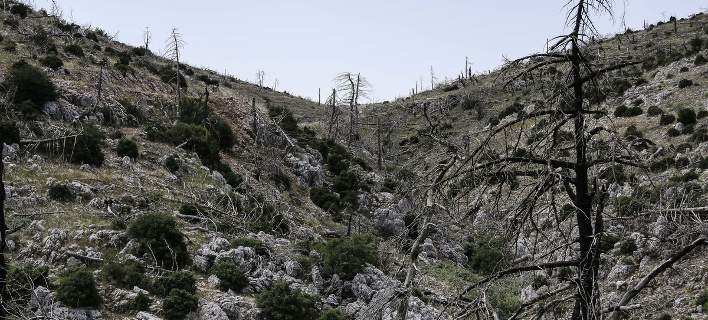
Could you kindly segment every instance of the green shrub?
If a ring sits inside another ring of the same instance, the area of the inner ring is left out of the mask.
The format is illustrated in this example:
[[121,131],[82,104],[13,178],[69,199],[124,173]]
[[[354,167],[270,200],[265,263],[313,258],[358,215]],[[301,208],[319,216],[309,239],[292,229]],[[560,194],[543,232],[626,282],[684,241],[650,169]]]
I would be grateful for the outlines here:
[[678,87],[681,89],[686,88],[694,85],[692,80],[685,79],[681,79],[678,84]]
[[662,114],[660,118],[660,125],[665,126],[663,125],[668,125],[674,123],[676,120],[675,116],[674,116],[670,114]]
[[514,114],[518,114],[523,111],[524,105],[518,102],[515,102],[505,108],[499,115],[498,117],[499,119],[503,119],[508,116]]
[[62,67],[63,67],[63,62],[60,58],[55,55],[49,55],[40,59],[40,63],[44,66],[45,66],[54,70],[56,70]]
[[708,290],[704,290],[697,298],[696,300],[696,304],[703,307],[703,310],[708,310]]
[[321,249],[323,268],[323,272],[328,275],[338,274],[342,279],[349,280],[353,279],[356,274],[362,271],[367,263],[374,265],[377,263],[377,250],[378,244],[374,237],[367,235],[354,235],[348,238],[342,238],[329,240]]
[[2,143],[9,144],[20,143],[20,133],[18,128],[15,122],[8,122],[0,121],[0,146]]
[[290,178],[285,173],[280,170],[277,170],[277,171],[270,174],[269,177],[270,179],[275,185],[279,190],[286,191],[290,190],[292,182]]
[[147,254],[156,259],[158,264],[165,268],[176,269],[186,266],[189,262],[189,257],[183,235],[179,230],[173,217],[161,214],[147,214],[138,217],[128,226],[128,236],[133,239],[137,240],[139,245],[138,252],[139,255]]
[[97,308],[101,303],[101,299],[92,273],[88,270],[78,269],[79,270],[70,271],[60,277],[57,282],[56,291],[56,298],[64,304],[73,308]]
[[80,45],[76,44],[70,44],[64,48],[64,51],[69,54],[73,55],[77,57],[84,57],[85,54],[84,53],[83,49]]
[[708,59],[706,59],[703,55],[699,54],[695,57],[694,64],[696,66],[702,66],[708,63]]
[[621,196],[616,198],[615,203],[616,210],[620,217],[628,217],[633,216],[637,214],[642,210],[644,206],[642,202],[634,197],[630,196]]
[[696,114],[694,110],[689,108],[681,108],[677,113],[677,120],[685,125],[688,126],[695,124],[697,120]]
[[179,120],[182,122],[194,125],[202,125],[205,123],[210,112],[207,105],[204,100],[195,98],[183,98],[180,102],[180,109]]
[[508,262],[509,256],[508,250],[505,240],[492,234],[483,234],[474,240],[466,243],[464,246],[465,254],[468,258],[468,265],[473,271],[484,274],[490,274]]
[[180,214],[188,216],[198,216],[200,212],[200,211],[197,207],[197,206],[190,204],[184,204],[180,207],[179,212]]
[[650,166],[650,170],[653,172],[657,173],[665,171],[670,168],[674,166],[675,162],[674,158],[670,157],[665,157],[665,158],[653,162]]
[[313,187],[310,191],[310,198],[312,202],[326,212],[333,214],[337,214],[341,210],[340,197],[335,193],[331,192],[328,188],[324,187]]
[[67,143],[66,149],[63,153],[69,162],[77,164],[87,164],[99,167],[103,164],[105,157],[101,149],[104,142],[105,137],[95,126],[90,126],[85,128],[84,134],[78,136],[74,142],[75,143]]
[[619,253],[622,255],[630,255],[634,253],[637,249],[636,243],[633,239],[630,239],[620,242],[619,249]]
[[266,233],[283,235],[289,233],[289,227],[287,219],[270,204],[264,204],[264,205],[255,207],[248,210],[251,215],[258,217],[249,223],[249,228],[256,233],[262,231]]
[[708,110],[699,110],[696,114],[696,118],[698,119],[702,119],[708,117]]
[[704,43],[704,39],[698,36],[694,37],[689,41],[689,43],[693,52],[697,52],[700,51],[703,47]]
[[615,244],[620,241],[620,238],[614,235],[608,234],[603,234],[600,238],[599,248],[600,252],[604,253],[608,252],[613,249]]
[[198,80],[203,82],[207,85],[211,85],[218,86],[220,82],[219,81],[215,79],[211,79],[208,75],[200,75],[196,77]]
[[692,170],[691,170],[682,175],[676,176],[670,178],[670,181],[676,183],[685,183],[696,180],[701,176],[699,174]]
[[19,103],[27,101],[31,102],[33,110],[37,113],[41,111],[45,103],[56,99],[57,95],[55,87],[48,77],[46,73],[40,69],[33,66],[23,60],[13,64],[8,71],[8,83],[9,87],[13,88],[15,92],[14,97],[14,102]]
[[162,277],[157,278],[153,281],[152,290],[155,294],[162,296],[166,296],[172,291],[178,289],[192,294],[196,293],[196,280],[191,272],[185,271],[171,272]]
[[151,53],[150,50],[147,49],[143,47],[136,47],[131,50],[132,54],[136,56],[145,56]]
[[168,170],[170,172],[174,174],[178,172],[180,168],[179,161],[178,163],[178,158],[176,155],[172,155],[167,158],[165,162],[165,166]]
[[104,264],[102,268],[102,274],[104,278],[118,287],[126,289],[131,289],[135,286],[142,287],[145,280],[145,269],[141,263],[133,260],[127,260],[123,262],[111,261]]
[[28,15],[32,11],[30,7],[22,3],[17,3],[11,6],[10,8],[10,12],[11,14],[19,16],[21,19],[25,19]]
[[[178,76],[176,70],[170,66],[165,65],[158,72],[159,76],[162,81],[171,85],[174,84]],[[180,72],[179,77],[179,86],[182,88],[187,88],[187,82],[183,75]]]
[[231,148],[235,143],[233,131],[230,125],[225,121],[221,118],[213,116],[208,118],[207,127],[212,137],[216,139],[216,143],[220,146],[222,150],[227,150]]
[[232,240],[230,244],[234,247],[248,247],[253,249],[257,255],[265,256],[269,255],[270,249],[263,241],[253,238],[241,237]]
[[146,295],[142,292],[139,292],[138,294],[132,302],[131,309],[137,311],[149,311],[150,306],[152,303],[152,299],[151,299]]
[[223,291],[232,290],[236,292],[239,292],[249,285],[248,277],[242,272],[238,266],[232,263],[220,262],[211,267],[208,274],[217,276],[220,280],[219,285],[219,289]]
[[166,320],[181,320],[185,319],[187,315],[198,308],[198,298],[192,294],[186,291],[178,289],[173,289],[168,295],[163,302],[162,311]]
[[138,147],[137,143],[131,139],[123,138],[119,140],[117,147],[117,154],[122,157],[126,156],[134,159],[138,158],[139,154]]
[[615,117],[632,117],[640,115],[644,112],[643,111],[640,107],[636,106],[629,107],[629,108],[624,105],[621,105],[616,108],[614,113]]
[[342,202],[344,203],[348,203],[351,208],[358,208],[358,199],[357,199],[360,187],[360,183],[358,178],[354,172],[348,171],[344,171],[335,177],[332,189],[339,194]]
[[293,290],[284,282],[275,282],[273,286],[256,297],[257,306],[262,309],[261,315],[264,319],[277,320],[295,320],[316,319],[319,313],[317,305],[316,299],[298,290]]
[[345,320],[347,319],[341,312],[336,309],[328,309],[322,313],[318,319],[319,320]]
[[625,129],[624,137],[629,138],[627,139],[632,140],[638,138],[643,138],[643,133],[633,124],[632,124]]
[[655,105],[651,106],[647,109],[647,114],[650,116],[655,116],[663,114],[663,110],[662,110],[657,106],[653,106]]
[[682,134],[681,133],[679,130],[678,130],[674,128],[671,128],[667,130],[667,136],[672,137],[676,137]]
[[75,200],[75,196],[68,186],[63,184],[56,184],[51,186],[50,187],[48,193],[49,198],[52,200],[62,202],[70,202]]

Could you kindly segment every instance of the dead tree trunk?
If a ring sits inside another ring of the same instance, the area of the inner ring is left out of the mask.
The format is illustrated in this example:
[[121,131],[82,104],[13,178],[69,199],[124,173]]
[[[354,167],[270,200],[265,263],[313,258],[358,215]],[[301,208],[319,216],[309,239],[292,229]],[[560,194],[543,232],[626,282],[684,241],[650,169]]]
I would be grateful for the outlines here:
[[251,102],[252,122],[252,129],[254,137],[254,144],[258,145],[258,123],[257,116],[256,101],[255,97],[253,97]]
[[382,153],[383,153],[382,147],[381,134],[381,124],[380,117],[377,117],[377,130],[376,128],[377,136],[377,168],[380,170],[384,169],[383,168],[383,157]]

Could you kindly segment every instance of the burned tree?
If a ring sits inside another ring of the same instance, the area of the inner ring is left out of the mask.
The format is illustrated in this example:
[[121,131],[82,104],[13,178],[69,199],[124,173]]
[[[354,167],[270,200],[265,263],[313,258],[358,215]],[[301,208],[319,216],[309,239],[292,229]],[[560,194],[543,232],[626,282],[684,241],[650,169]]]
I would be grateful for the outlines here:
[[167,57],[173,61],[175,66],[175,79],[174,79],[176,87],[176,99],[177,111],[180,112],[181,90],[181,84],[182,78],[180,70],[180,50],[184,47],[184,42],[181,35],[176,28],[173,28],[170,37],[167,42]]
[[0,319],[6,319],[8,315],[8,308],[7,306],[11,299],[7,287],[9,266],[5,254],[8,230],[4,207],[6,196],[4,181],[4,163],[2,159],[5,144],[19,143],[19,131],[14,123],[0,123],[0,300]]
[[[540,253],[527,264],[500,271],[464,289],[460,297],[498,279],[523,272],[571,267],[575,269],[573,302],[572,319],[600,319],[598,276],[600,260],[599,244],[605,229],[605,211],[608,182],[600,173],[627,167],[643,167],[636,152],[627,147],[618,134],[607,127],[607,115],[601,108],[601,83],[613,75],[615,71],[640,63],[628,57],[604,57],[594,56],[589,44],[590,35],[596,33],[590,14],[601,12],[611,13],[611,0],[573,0],[568,3],[568,23],[571,27],[571,33],[559,37],[547,52],[531,55],[508,63],[502,70],[502,75],[512,75],[504,81],[506,87],[535,85],[543,98],[528,105],[514,104],[501,114],[501,122],[481,134],[479,145],[460,158],[464,159],[443,181],[463,182],[467,189],[462,193],[489,194],[493,197],[478,197],[479,204],[498,213],[508,228],[508,237],[520,241],[522,235],[534,234],[541,238],[549,236],[538,229],[539,218],[556,217],[555,224],[560,231],[564,221],[571,226],[572,233],[559,232],[566,245]],[[562,220],[557,217],[561,203],[566,203],[575,215],[571,220]],[[560,72],[560,76],[548,78],[541,77],[550,67]],[[564,259],[573,252],[574,256]]]
[[349,72],[346,72],[339,75],[335,78],[337,85],[338,91],[342,94],[344,102],[349,105],[349,130],[347,140],[347,145],[350,146],[355,139],[358,131],[359,111],[359,102],[361,98],[367,97],[371,88],[370,84],[363,76]]

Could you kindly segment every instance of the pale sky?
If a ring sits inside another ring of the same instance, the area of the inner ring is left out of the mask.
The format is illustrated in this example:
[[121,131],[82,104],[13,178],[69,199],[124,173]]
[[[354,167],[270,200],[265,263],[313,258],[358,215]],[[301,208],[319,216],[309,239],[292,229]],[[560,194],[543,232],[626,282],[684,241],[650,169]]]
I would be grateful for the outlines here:
[[[543,49],[547,38],[561,34],[564,30],[566,0],[348,0],[206,0],[196,1],[174,0],[58,0],[65,17],[79,24],[99,27],[113,34],[118,33],[117,40],[136,46],[142,45],[142,36],[146,27],[150,27],[153,37],[151,50],[161,52],[171,29],[177,27],[186,41],[182,56],[188,63],[232,74],[241,79],[254,81],[258,70],[265,70],[267,85],[272,86],[274,79],[278,79],[278,90],[316,99],[318,87],[327,93],[333,85],[333,78],[340,72],[361,72],[373,86],[372,99],[379,101],[407,95],[420,78],[429,89],[431,64],[439,80],[457,77],[464,67],[465,56],[469,57],[475,72],[493,69],[501,64],[503,57],[513,58]],[[601,33],[608,34],[623,30],[622,20],[633,29],[640,29],[645,19],[649,24],[672,16],[683,17],[706,10],[708,3],[704,0],[616,0],[615,5],[615,22],[604,16],[596,21]],[[34,0],[37,6],[46,7],[49,0]]]

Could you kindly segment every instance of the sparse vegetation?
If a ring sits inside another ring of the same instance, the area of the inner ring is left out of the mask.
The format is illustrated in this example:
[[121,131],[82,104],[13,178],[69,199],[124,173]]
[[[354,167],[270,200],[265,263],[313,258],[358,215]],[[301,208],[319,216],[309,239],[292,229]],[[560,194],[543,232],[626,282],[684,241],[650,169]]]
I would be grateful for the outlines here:
[[468,242],[464,246],[465,254],[468,258],[468,267],[475,272],[483,274],[488,274],[503,267],[508,261],[509,256],[505,241],[498,237],[491,234],[483,234]]
[[84,53],[83,49],[80,45],[76,44],[70,44],[64,48],[64,51],[69,54],[73,55],[77,57],[84,57],[85,54]]
[[145,283],[145,269],[141,263],[133,260],[128,260],[120,262],[113,260],[114,261],[109,261],[103,265],[101,274],[104,278],[118,287],[126,289],[131,289],[135,286],[142,287]]

